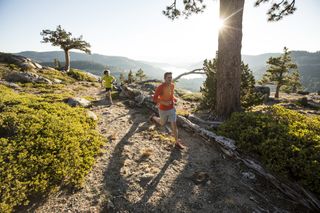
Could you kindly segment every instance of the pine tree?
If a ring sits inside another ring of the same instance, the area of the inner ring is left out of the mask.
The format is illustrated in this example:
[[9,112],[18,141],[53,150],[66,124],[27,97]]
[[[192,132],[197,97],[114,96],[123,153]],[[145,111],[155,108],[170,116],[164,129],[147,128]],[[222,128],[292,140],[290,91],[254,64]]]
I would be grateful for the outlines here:
[[61,65],[60,61],[59,60],[55,58],[53,63],[54,63],[55,68],[58,70],[60,70],[62,68]]
[[201,91],[203,97],[200,106],[203,108],[208,109],[212,112],[215,108],[216,102],[216,74],[217,66],[216,68],[217,62],[215,58],[212,60],[204,60],[203,67],[203,69],[206,75],[206,79],[203,83],[203,87],[200,87],[200,93]]
[[300,79],[300,74],[298,70],[294,70],[288,77],[288,84],[283,86],[283,88],[281,90],[287,93],[296,93],[297,91],[302,89],[302,85]]
[[143,70],[140,68],[135,75],[136,75],[136,76],[139,80],[140,81],[141,81],[146,78],[146,75],[145,75]]
[[240,94],[240,98],[241,106],[243,109],[247,109],[253,106],[261,104],[263,102],[263,98],[262,95],[255,92],[255,81],[254,76],[252,72],[249,68],[248,64],[244,64],[242,61],[241,66],[241,79]]
[[[212,60],[205,60],[203,64],[203,69],[205,72],[207,78],[204,82],[202,87],[199,89],[202,94],[203,98],[200,106],[205,109],[209,109],[213,112],[215,110],[217,91],[216,89],[217,85],[216,75],[217,67],[217,59],[215,58]],[[251,70],[250,70],[248,65],[241,62],[241,78],[240,95],[241,107],[245,109],[249,108],[252,106],[259,104],[263,101],[261,96],[255,92],[255,80]]]
[[83,40],[81,35],[79,38],[71,37],[73,33],[67,32],[58,25],[58,27],[53,31],[47,29],[42,31],[40,34],[43,38],[42,43],[50,43],[54,46],[59,46],[65,53],[65,67],[64,69],[67,73],[70,69],[70,56],[69,51],[72,49],[77,49],[85,52],[86,53],[91,54],[91,52],[89,48],[91,47],[90,44]]
[[119,79],[121,84],[123,84],[125,82],[125,78],[123,73],[120,73]]
[[269,64],[268,68],[259,83],[263,85],[268,84],[276,85],[276,87],[275,98],[279,98],[279,92],[282,86],[291,84],[290,83],[290,70],[297,69],[297,65],[292,61],[288,48],[284,47],[284,52],[281,56],[277,57],[270,57],[267,62],[267,64]]
[[134,74],[133,73],[131,69],[128,74],[128,80],[127,81],[129,84],[135,82]]

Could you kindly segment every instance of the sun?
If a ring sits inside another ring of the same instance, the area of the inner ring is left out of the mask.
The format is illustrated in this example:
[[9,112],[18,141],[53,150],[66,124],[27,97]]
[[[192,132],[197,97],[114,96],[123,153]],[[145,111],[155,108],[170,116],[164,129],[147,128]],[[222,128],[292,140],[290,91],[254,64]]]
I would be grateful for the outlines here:
[[225,25],[224,24],[224,20],[222,19],[218,19],[217,24],[217,28],[218,30],[222,30],[223,29]]

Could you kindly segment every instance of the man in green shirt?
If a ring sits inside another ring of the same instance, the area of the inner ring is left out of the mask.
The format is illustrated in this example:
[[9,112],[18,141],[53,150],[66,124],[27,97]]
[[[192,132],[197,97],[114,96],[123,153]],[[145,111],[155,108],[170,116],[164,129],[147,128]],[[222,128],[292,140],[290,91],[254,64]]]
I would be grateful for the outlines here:
[[105,88],[107,93],[106,94],[106,98],[109,98],[110,105],[114,104],[113,103],[111,94],[113,87],[113,82],[117,81],[116,80],[111,74],[110,76],[110,70],[104,70],[104,76],[103,74],[101,83]]

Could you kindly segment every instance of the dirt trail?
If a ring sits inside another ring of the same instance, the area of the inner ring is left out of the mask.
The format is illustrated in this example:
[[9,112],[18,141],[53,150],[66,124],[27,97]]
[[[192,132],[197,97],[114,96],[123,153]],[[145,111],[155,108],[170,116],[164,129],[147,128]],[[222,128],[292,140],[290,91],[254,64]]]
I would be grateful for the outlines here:
[[36,212],[164,212],[177,212],[299,212],[306,211],[299,205],[291,201],[278,191],[262,177],[247,168],[241,163],[224,156],[217,146],[204,140],[181,129],[179,133],[187,148],[182,151],[175,149],[171,138],[162,129],[147,121],[150,112],[143,108],[129,108],[124,101],[117,101],[110,107],[105,106],[105,100],[101,100],[92,109],[101,119],[98,129],[110,140],[105,149],[105,153],[98,157],[95,166],[88,176],[84,188],[76,192],[70,193],[62,191],[52,195],[41,205],[32,210]]

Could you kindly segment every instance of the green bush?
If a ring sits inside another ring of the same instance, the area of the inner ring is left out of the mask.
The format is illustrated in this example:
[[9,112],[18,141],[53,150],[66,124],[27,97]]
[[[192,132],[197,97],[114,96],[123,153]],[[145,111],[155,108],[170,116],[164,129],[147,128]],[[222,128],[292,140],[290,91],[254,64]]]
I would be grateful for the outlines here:
[[0,212],[9,211],[14,207],[20,205],[27,204],[29,195],[43,194],[62,184],[77,187],[81,186],[87,173],[89,172],[95,161],[94,157],[100,152],[100,148],[104,141],[95,129],[96,123],[91,119],[87,117],[83,108],[72,108],[63,103],[49,103],[43,98],[25,94],[18,94],[3,86],[0,86],[0,187]]
[[69,76],[65,73],[61,71],[48,69],[42,69],[37,73],[44,77],[48,79],[52,80],[56,79],[64,81],[62,82],[64,83],[74,83],[75,81],[75,79]]
[[202,94],[200,93],[187,93],[181,96],[182,99],[187,101],[198,102],[202,100]]
[[75,69],[70,69],[70,70],[67,74],[71,77],[79,81],[87,81],[94,82],[98,80],[93,77],[82,71]]
[[4,64],[0,63],[0,79],[3,79],[8,73],[9,71],[10,73],[10,68],[6,65],[8,64]]
[[257,112],[234,113],[229,120],[219,127],[218,133],[235,140],[239,148],[250,153],[258,154],[267,167],[281,175],[292,178],[298,181],[303,185],[308,187],[312,191],[320,195],[320,116],[309,117],[292,110],[286,109],[280,106],[267,107],[265,113]]

